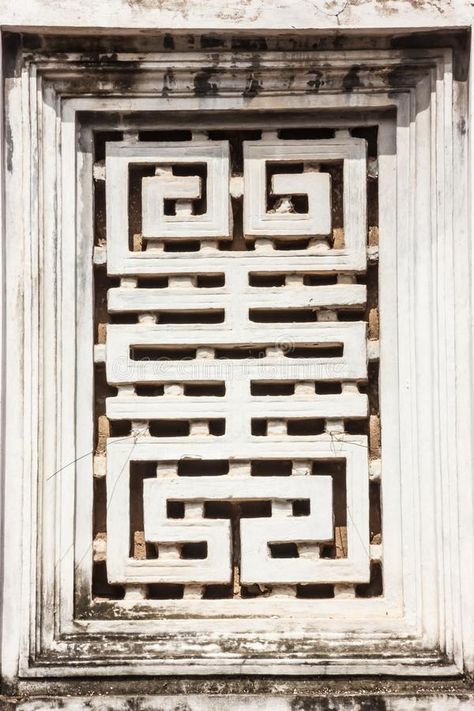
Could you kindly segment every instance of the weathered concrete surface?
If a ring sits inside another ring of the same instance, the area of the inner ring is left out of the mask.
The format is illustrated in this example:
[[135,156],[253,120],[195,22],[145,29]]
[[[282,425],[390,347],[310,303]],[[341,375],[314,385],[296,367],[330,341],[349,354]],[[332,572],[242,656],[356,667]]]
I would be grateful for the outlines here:
[[51,711],[57,709],[68,711],[218,711],[224,707],[229,711],[466,711],[474,708],[474,697],[441,695],[432,697],[402,696],[397,697],[377,696],[352,696],[343,698],[315,696],[287,696],[283,697],[261,696],[217,696],[210,696],[96,697],[79,697],[47,699],[38,699],[26,701],[0,701],[0,710],[5,711]]
[[342,29],[377,29],[391,32],[399,28],[461,27],[470,25],[474,19],[474,3],[470,0],[297,0],[242,0],[237,3],[220,0],[111,0],[100,3],[90,0],[0,0],[0,24],[6,28],[44,28],[50,31],[60,28],[112,29],[126,31],[141,30],[213,31],[236,31]]

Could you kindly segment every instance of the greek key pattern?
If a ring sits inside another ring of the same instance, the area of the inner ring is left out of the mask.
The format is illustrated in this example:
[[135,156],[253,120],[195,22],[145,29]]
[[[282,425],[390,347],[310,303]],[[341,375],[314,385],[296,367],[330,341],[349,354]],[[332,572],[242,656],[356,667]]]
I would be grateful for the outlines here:
[[[368,439],[360,423],[368,421],[366,287],[363,276],[366,266],[366,141],[339,130],[331,139],[281,140],[276,132],[263,131],[259,140],[242,140],[240,165],[235,158],[235,145],[226,140],[213,140],[200,130],[187,141],[144,142],[129,136],[106,144],[107,273],[121,281],[107,291],[108,321],[104,346],[98,348],[97,360],[104,359],[107,385],[115,390],[106,400],[106,417],[112,427],[106,450],[107,525],[105,557],[109,584],[124,586],[126,596],[147,597],[147,585],[181,586],[183,597],[203,597],[213,587],[294,596],[299,586],[330,585],[347,593],[370,579],[369,484]],[[129,436],[114,436],[114,424],[130,422]],[[131,199],[138,215],[131,227]]]

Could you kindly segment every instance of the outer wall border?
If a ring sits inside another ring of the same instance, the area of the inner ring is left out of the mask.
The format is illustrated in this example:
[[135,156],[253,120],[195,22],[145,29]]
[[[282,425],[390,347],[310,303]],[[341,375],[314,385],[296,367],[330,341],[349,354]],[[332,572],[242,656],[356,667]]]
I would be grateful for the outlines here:
[[[89,697],[50,698],[44,701],[36,695],[27,703],[12,698],[0,697],[0,709],[26,711],[45,709],[110,709],[114,711],[129,708],[128,703],[133,703],[132,708],[137,711],[153,710],[176,711],[185,703],[189,711],[220,708],[224,701],[230,711],[251,708],[257,711],[287,711],[299,709],[310,711],[318,709],[328,701],[328,695],[317,692],[313,695],[275,696],[269,699],[268,695],[208,695],[150,696],[140,698],[136,696],[110,696],[105,706],[103,697],[92,702]],[[353,709],[355,703],[371,708],[368,704],[379,701],[387,711],[410,708],[417,709],[474,709],[474,693],[467,687],[457,690],[453,684],[453,689],[440,694],[420,696],[377,693],[351,695],[338,699],[329,694],[334,709]],[[0,374],[2,381],[0,396],[0,429],[2,461],[2,475],[0,483],[0,505],[4,506],[4,470],[3,457],[5,437],[5,355],[7,348],[5,329],[6,320],[5,307],[5,273],[4,250],[5,246],[4,179],[4,169],[6,158],[3,151],[4,143],[3,129],[4,121],[3,92],[0,97],[1,111],[0,132],[0,176],[1,188],[0,211],[0,226],[2,234],[2,243],[0,251],[0,330],[1,336],[0,359]],[[474,251],[472,242],[474,238],[474,51],[473,24],[471,34],[471,52],[469,80],[469,115],[468,119],[469,149],[469,192],[470,204],[469,227],[471,238],[469,244],[469,254],[472,276],[474,265]],[[474,612],[465,606],[468,612],[463,615],[464,653],[468,666],[474,667]],[[471,413],[474,406],[474,394],[472,388],[472,377],[474,362],[472,329],[470,335],[466,334],[470,355],[469,385],[463,399]],[[474,302],[474,285],[471,280],[471,301],[467,315],[472,318]],[[471,489],[463,493],[471,503],[474,497],[474,482],[470,476]],[[460,593],[466,603],[471,591],[464,589],[462,581]],[[1,564],[3,571],[3,528],[0,528]],[[0,53],[0,75],[3,88],[4,76]],[[2,614],[2,629],[8,622]],[[473,561],[465,561],[472,568]],[[2,613],[5,608],[1,599]],[[467,475],[465,482],[470,482]]]

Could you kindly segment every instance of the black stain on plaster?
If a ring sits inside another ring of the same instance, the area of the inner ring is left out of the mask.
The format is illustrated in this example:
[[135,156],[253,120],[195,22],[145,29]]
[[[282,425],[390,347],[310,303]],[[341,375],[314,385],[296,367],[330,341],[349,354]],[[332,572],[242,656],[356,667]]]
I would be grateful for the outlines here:
[[265,38],[261,37],[233,37],[231,41],[231,49],[237,51],[263,51],[267,50],[267,42]]
[[464,30],[459,31],[414,32],[393,37],[391,41],[391,46],[396,49],[416,49],[451,48],[453,52],[453,76],[456,81],[467,81],[469,73],[469,33]]
[[248,78],[246,86],[243,92],[243,96],[247,98],[251,98],[258,95],[262,89],[262,84],[252,75]]
[[200,38],[200,45],[202,49],[211,49],[224,48],[226,44],[224,39],[222,37],[211,35],[205,35]]
[[324,85],[323,76],[323,72],[314,69],[311,73],[313,78],[307,81],[308,91],[310,93],[318,93],[322,85]]
[[344,77],[342,82],[344,91],[351,93],[355,88],[358,88],[362,86],[362,82],[359,75],[361,69],[360,65],[353,65]]
[[392,68],[387,74],[387,81],[389,86],[394,89],[399,89],[406,84],[407,78],[407,68],[403,63],[399,65]]
[[168,68],[165,73],[163,77],[161,95],[165,98],[170,94],[176,82],[175,83],[174,73],[172,69]]
[[7,171],[11,174],[13,167],[13,160],[14,150],[11,126],[8,120],[5,123],[5,131],[6,153],[6,159]]
[[197,73],[194,78],[194,93],[196,97],[214,96],[218,94],[218,88],[216,83],[211,81],[211,79],[216,70],[213,69],[204,69]]
[[163,41],[163,46],[165,50],[174,50],[175,48],[175,43],[174,39],[172,35],[168,33],[167,32],[164,36]]
[[356,708],[359,711],[387,711],[387,705],[385,699],[380,696],[373,696],[367,697],[352,697],[348,699],[337,698],[337,702],[334,697],[296,697],[291,702],[291,711],[334,711],[337,709],[351,711]]

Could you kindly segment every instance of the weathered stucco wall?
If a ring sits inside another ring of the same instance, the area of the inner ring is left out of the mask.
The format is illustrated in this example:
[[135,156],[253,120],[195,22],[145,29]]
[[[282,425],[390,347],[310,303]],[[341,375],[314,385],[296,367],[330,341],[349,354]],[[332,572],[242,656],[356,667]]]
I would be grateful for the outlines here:
[[389,33],[396,28],[431,28],[468,26],[472,23],[473,3],[469,0],[282,0],[277,3],[272,0],[243,0],[237,4],[218,0],[113,0],[103,3],[86,0],[82,2],[67,0],[25,0],[13,3],[8,0],[1,0],[0,20],[4,27],[19,28],[98,28],[128,31],[139,29],[151,31],[162,30],[189,31],[240,31],[337,30],[372,29]]

